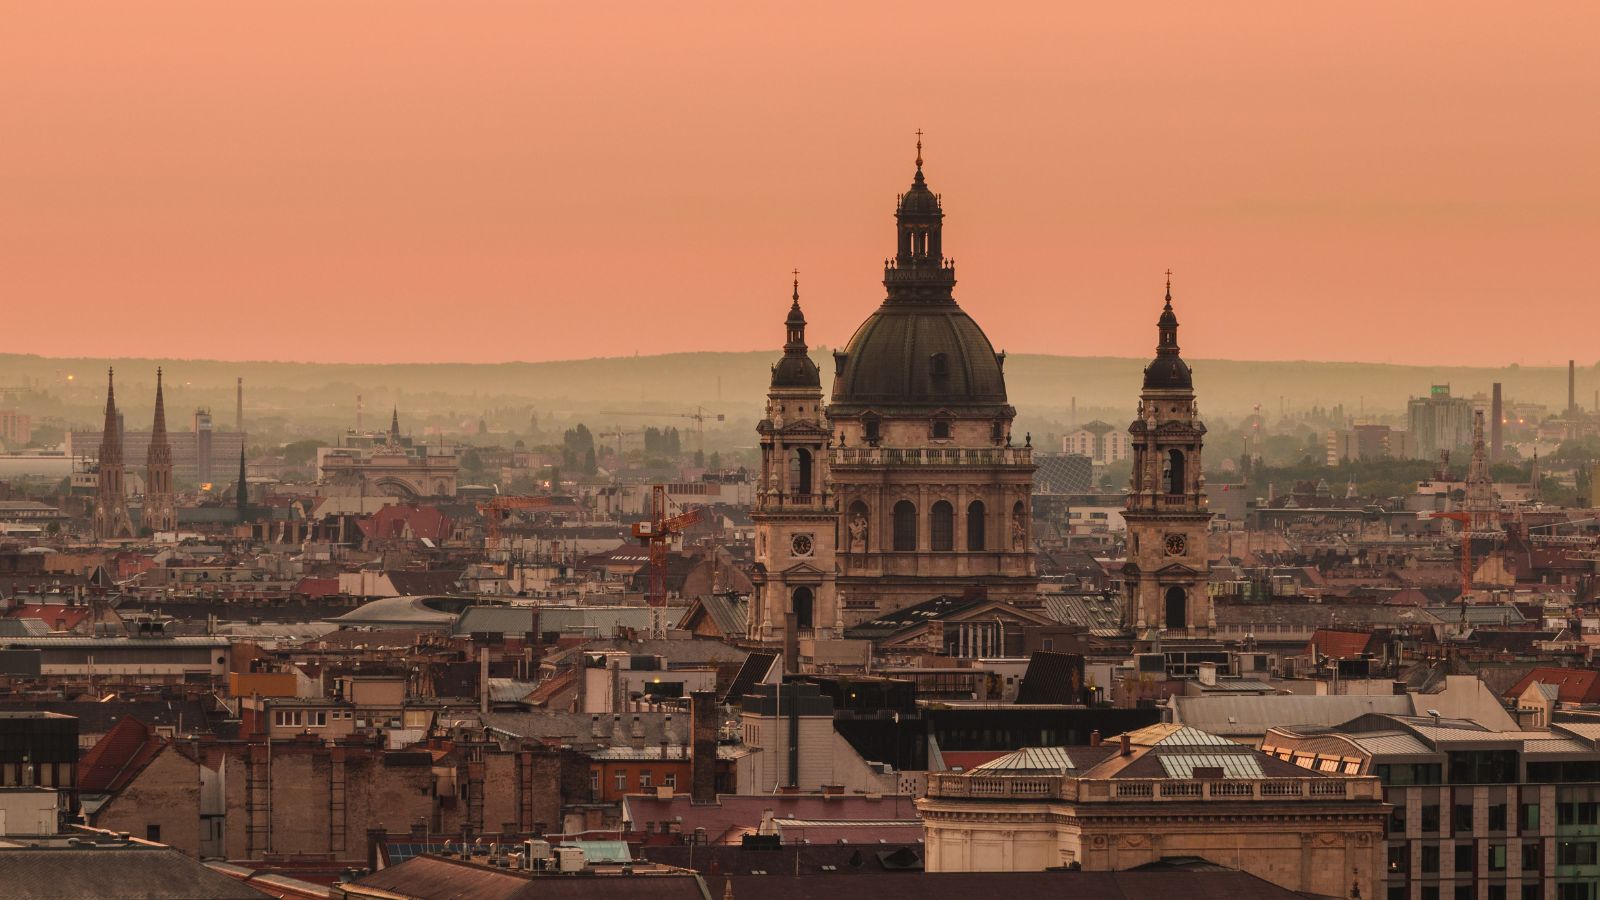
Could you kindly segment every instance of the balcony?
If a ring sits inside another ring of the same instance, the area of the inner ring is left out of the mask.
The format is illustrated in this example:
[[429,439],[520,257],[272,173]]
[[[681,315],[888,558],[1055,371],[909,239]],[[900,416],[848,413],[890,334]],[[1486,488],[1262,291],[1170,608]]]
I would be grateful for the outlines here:
[[833,467],[849,466],[1032,466],[1032,447],[999,447],[972,449],[932,448],[844,447],[832,449],[831,463]]
[[927,797],[936,798],[1036,801],[1046,800],[1101,803],[1125,803],[1235,801],[1287,802],[1381,801],[1381,791],[1377,779],[1368,777],[1287,778],[1252,780],[1237,779],[1197,780],[1154,779],[1084,779],[1067,776],[996,776],[962,773],[933,773],[928,776]]

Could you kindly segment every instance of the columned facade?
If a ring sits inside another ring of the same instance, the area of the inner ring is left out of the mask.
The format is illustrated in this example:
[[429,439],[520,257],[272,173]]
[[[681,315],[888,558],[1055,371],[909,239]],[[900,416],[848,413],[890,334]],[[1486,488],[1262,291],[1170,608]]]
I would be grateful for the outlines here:
[[1137,636],[1206,636],[1215,628],[1215,614],[1209,591],[1209,513],[1205,494],[1201,452],[1206,429],[1198,416],[1190,369],[1181,358],[1177,338],[1178,323],[1172,307],[1170,280],[1160,321],[1157,356],[1146,369],[1137,418],[1129,427],[1133,466],[1125,513],[1128,543],[1124,575],[1124,624]]
[[1012,438],[1013,407],[1007,402],[1003,357],[953,297],[955,264],[942,253],[942,200],[928,188],[922,170],[920,148],[912,188],[899,198],[896,213],[896,251],[883,270],[886,299],[835,357],[835,379],[827,416],[833,437],[829,470],[839,515],[838,590],[842,624],[846,627],[937,596],[985,592],[991,599],[1030,600],[1037,591],[1031,523],[1032,448]]

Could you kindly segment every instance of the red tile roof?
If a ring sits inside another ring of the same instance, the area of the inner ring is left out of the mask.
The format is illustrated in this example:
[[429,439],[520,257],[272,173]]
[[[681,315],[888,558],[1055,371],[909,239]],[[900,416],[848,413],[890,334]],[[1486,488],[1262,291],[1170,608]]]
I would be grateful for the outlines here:
[[74,629],[80,622],[90,614],[90,609],[86,606],[68,606],[61,604],[22,604],[9,613],[10,618],[29,618],[41,620],[53,631],[65,631]]
[[1361,657],[1368,649],[1373,637],[1372,632],[1318,629],[1314,633],[1306,648],[1308,652],[1314,649],[1322,657],[1337,659],[1355,659]]
[[79,761],[78,786],[80,791],[86,793],[118,792],[163,748],[164,744],[144,723],[131,716],[124,716]]
[[1600,671],[1557,667],[1536,667],[1506,692],[1506,696],[1515,697],[1523,693],[1532,684],[1536,682],[1557,687],[1558,691],[1558,702],[1580,704],[1600,702]]

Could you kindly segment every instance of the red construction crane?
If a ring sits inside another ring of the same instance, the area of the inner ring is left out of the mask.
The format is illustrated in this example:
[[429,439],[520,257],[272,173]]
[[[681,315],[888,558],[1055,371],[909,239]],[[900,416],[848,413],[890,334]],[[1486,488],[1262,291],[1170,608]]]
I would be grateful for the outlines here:
[[650,608],[651,638],[662,638],[666,637],[666,559],[668,547],[673,536],[684,532],[687,527],[698,522],[701,517],[701,508],[691,508],[670,516],[665,485],[656,485],[652,487],[651,506],[651,517],[649,521],[635,523],[632,527],[632,535],[648,548],[648,584],[645,601]]
[[1468,530],[1473,517],[1470,512],[1462,511],[1449,511],[1430,513],[1430,518],[1448,519],[1456,522],[1460,528],[1461,544],[1461,605],[1465,608],[1471,588],[1473,570],[1471,562],[1471,545],[1472,533]]

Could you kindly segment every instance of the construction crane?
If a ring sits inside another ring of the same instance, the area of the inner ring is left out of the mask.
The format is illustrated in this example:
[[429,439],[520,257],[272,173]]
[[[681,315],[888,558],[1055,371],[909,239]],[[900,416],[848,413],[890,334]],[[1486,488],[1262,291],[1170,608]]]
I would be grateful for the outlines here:
[[701,508],[691,508],[671,515],[665,485],[653,485],[651,496],[651,517],[649,521],[635,523],[632,527],[632,535],[648,549],[648,584],[646,594],[646,603],[650,610],[650,637],[659,639],[666,637],[666,560],[668,547],[673,536],[681,534],[690,526],[701,520]]
[[1446,519],[1456,522],[1460,529],[1461,547],[1461,605],[1464,624],[1472,583],[1472,578],[1474,571],[1472,563],[1472,540],[1476,538],[1497,539],[1503,535],[1499,532],[1470,531],[1475,516],[1473,512],[1464,510],[1435,512],[1430,514],[1430,518]]
[[499,541],[501,524],[510,517],[512,511],[529,509],[546,508],[552,504],[552,498],[547,496],[512,496],[496,496],[490,500],[476,504],[478,510],[485,520],[487,536],[486,545],[491,547]]
[[697,406],[694,413],[678,413],[655,411],[600,411],[602,415],[634,416],[656,418],[681,418],[695,421],[696,439],[696,448],[698,452],[704,453],[704,425],[707,420],[718,422],[723,422],[726,418],[725,414],[705,412],[704,407]]
[[597,433],[595,436],[603,439],[610,438],[616,438],[616,455],[619,461],[622,458],[624,449],[624,438],[631,438],[637,436],[643,437],[644,431],[623,431],[619,425],[614,430]]

